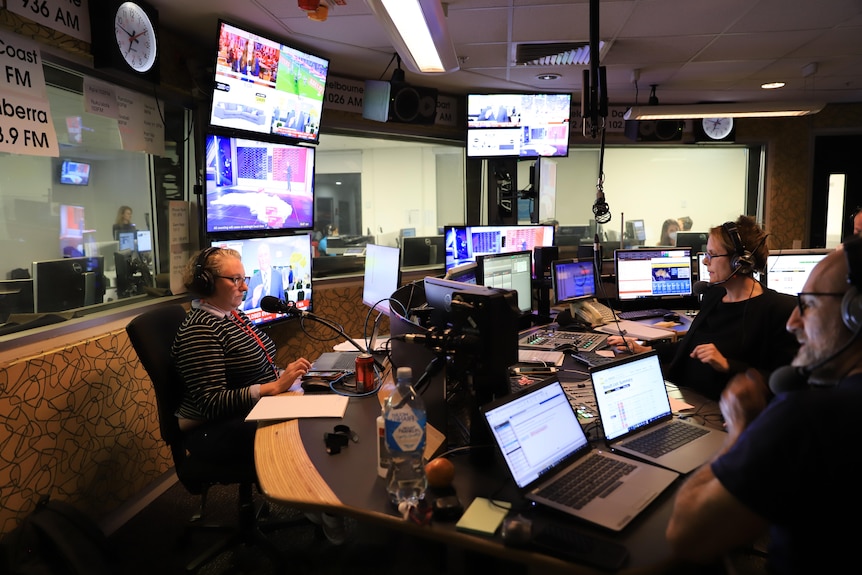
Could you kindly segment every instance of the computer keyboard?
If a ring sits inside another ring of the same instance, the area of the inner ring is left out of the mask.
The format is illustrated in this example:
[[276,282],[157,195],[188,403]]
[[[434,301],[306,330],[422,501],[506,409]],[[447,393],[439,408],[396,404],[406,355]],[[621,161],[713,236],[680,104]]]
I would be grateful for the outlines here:
[[634,310],[630,311],[618,312],[617,315],[620,319],[631,320],[635,321],[660,317],[673,313],[671,310],[659,308],[652,308],[654,309]]
[[593,351],[602,347],[609,336],[605,334],[588,332],[571,332],[542,328],[520,336],[517,346],[527,349],[536,349],[549,351],[556,350],[574,350]]

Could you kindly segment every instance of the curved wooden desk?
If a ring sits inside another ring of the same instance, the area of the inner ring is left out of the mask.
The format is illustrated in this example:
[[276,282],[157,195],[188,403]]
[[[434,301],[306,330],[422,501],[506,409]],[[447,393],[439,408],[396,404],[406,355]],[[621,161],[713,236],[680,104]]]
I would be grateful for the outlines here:
[[[255,456],[260,486],[265,496],[277,502],[300,508],[329,511],[350,516],[420,537],[540,568],[545,572],[563,570],[569,573],[604,573],[585,566],[540,553],[505,546],[499,535],[489,538],[456,531],[454,523],[436,522],[424,527],[402,520],[388,500],[384,480],[376,474],[376,417],[380,411],[380,402],[375,396],[351,398],[344,419],[307,419],[261,424],[256,435]],[[586,533],[622,542],[628,548],[630,556],[624,571],[628,573],[658,573],[667,569],[669,551],[664,535],[676,488],[674,484],[621,533],[612,534],[590,525],[578,523],[577,527]],[[477,495],[511,501],[518,505],[522,503],[507,474],[495,464],[483,466],[474,465],[468,454],[463,452],[449,456],[456,468],[454,487],[465,508]],[[332,431],[335,424],[345,424],[358,434],[360,440],[334,455],[326,454],[322,434]],[[534,507],[529,513],[545,513]]]

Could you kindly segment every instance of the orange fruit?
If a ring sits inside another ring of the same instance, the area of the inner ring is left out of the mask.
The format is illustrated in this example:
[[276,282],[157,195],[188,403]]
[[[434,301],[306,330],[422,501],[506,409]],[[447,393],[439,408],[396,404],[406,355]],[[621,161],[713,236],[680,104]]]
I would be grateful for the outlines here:
[[451,483],[454,477],[455,471],[454,465],[451,461],[444,457],[438,457],[428,462],[425,466],[425,470],[429,486],[436,488],[448,487]]

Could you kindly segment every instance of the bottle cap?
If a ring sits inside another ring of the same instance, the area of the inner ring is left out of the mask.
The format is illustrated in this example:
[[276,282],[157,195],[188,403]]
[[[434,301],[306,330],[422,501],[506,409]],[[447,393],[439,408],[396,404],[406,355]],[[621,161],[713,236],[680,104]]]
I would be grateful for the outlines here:
[[396,379],[412,379],[412,367],[398,367],[396,374]]

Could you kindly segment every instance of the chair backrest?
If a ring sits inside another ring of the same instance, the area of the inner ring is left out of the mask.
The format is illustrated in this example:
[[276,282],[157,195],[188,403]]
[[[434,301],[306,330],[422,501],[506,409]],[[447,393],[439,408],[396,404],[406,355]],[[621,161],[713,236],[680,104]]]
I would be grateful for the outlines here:
[[175,413],[181,400],[182,388],[182,381],[171,356],[171,347],[176,334],[186,315],[186,309],[181,304],[172,304],[147,311],[131,320],[126,328],[129,339],[138,356],[141,363],[150,377],[155,392],[159,415],[160,430],[164,441],[169,445],[174,456],[175,465],[180,466],[182,455],[181,439],[182,435]]

